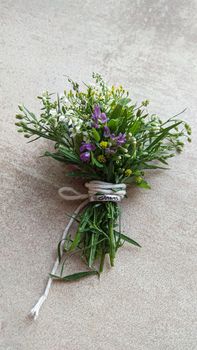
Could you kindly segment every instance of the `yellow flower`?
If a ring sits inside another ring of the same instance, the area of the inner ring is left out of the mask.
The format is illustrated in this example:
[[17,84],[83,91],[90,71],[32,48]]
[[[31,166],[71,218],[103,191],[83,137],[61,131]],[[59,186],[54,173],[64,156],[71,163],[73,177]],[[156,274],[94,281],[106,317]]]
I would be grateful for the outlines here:
[[132,174],[132,170],[130,169],[126,169],[125,172],[125,176],[128,177]]
[[97,158],[100,163],[105,163],[106,161],[106,157],[105,159],[104,155],[99,155]]
[[106,149],[108,145],[108,142],[104,141],[101,141],[100,144],[101,148]]

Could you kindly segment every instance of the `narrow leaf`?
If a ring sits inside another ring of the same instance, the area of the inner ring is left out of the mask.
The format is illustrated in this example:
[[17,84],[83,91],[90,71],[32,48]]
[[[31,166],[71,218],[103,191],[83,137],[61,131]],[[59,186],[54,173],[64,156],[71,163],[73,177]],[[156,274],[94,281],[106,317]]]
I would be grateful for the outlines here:
[[101,141],[100,140],[100,136],[98,132],[94,127],[92,130],[92,131],[94,138],[96,141],[97,142]]
[[57,280],[63,281],[66,282],[79,280],[79,279],[87,277],[93,275],[98,275],[98,272],[96,271],[86,271],[84,272],[80,272],[69,275],[62,277],[56,275],[50,274],[51,277]]
[[136,183],[137,186],[141,188],[147,189],[151,189],[151,186],[144,180],[143,179],[140,183]]
[[123,234],[116,231],[114,231],[116,235],[120,236],[120,238],[136,246],[141,247],[141,245],[129,237]]
[[180,121],[176,123],[171,125],[163,130],[162,131],[160,135],[154,139],[154,140],[146,149],[146,151],[150,150],[154,146],[166,136],[170,130],[176,127],[183,122]]

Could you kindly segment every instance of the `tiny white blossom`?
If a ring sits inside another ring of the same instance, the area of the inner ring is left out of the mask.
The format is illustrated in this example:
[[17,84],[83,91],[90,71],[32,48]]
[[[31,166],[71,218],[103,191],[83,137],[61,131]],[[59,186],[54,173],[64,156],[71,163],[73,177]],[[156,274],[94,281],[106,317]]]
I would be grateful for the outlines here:
[[61,115],[59,118],[60,123],[61,122],[66,121],[66,119],[64,115]]
[[57,112],[56,110],[52,109],[51,111],[50,109],[50,113],[52,117],[56,117],[58,113]]

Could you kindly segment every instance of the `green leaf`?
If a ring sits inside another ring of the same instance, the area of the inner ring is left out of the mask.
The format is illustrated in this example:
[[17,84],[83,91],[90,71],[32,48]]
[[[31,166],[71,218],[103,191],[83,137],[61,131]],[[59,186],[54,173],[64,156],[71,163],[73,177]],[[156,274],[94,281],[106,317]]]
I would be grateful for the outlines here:
[[81,231],[79,226],[78,229],[73,241],[69,249],[69,251],[73,251],[78,245],[80,241],[81,237]]
[[116,231],[114,231],[116,235],[120,236],[119,237],[125,241],[126,241],[136,246],[141,247],[141,245],[129,237]]
[[79,156],[70,148],[66,147],[62,145],[59,146],[59,151],[60,155],[64,156],[66,160],[75,164],[77,163],[81,163],[80,160]]
[[130,101],[131,103],[131,99],[129,98],[123,98],[118,101],[121,106],[126,106]]
[[66,282],[75,281],[80,279],[83,278],[93,275],[98,275],[100,274],[96,271],[86,271],[84,272],[80,272],[69,275],[62,277],[56,275],[50,274],[51,277],[57,280],[63,281]]
[[101,163],[97,161],[92,152],[91,153],[92,164],[97,166],[99,168],[103,168],[103,164],[101,164]]
[[128,127],[129,119],[130,117],[128,108],[125,108],[122,114],[120,119],[119,120],[119,124],[118,131],[121,132],[125,132],[126,129],[127,131]]
[[108,121],[108,127],[111,129],[109,130],[116,131],[117,127],[118,127],[119,121],[118,119],[110,119],[109,123]]
[[65,162],[67,163],[68,161],[62,156],[57,153],[53,153],[46,151],[43,156],[51,157],[52,158],[58,161]]
[[96,250],[97,242],[99,237],[99,233],[92,233],[91,239],[91,243],[89,256],[88,263],[89,267],[91,267],[93,263],[95,258]]
[[100,136],[98,132],[94,127],[92,130],[92,131],[95,141],[98,142],[100,141]]
[[135,120],[131,126],[130,130],[129,131],[134,135],[137,133],[141,126],[141,121],[137,119],[138,120]]
[[159,136],[155,138],[153,142],[147,147],[145,151],[146,151],[150,150],[154,146],[160,141],[165,138],[165,137],[171,129],[175,128],[176,127],[183,122],[181,121],[180,121],[176,123],[171,125],[172,126],[167,127],[164,129],[162,131]]
[[25,106],[22,106],[22,109],[25,114],[27,113],[28,114],[33,118],[31,119],[35,119],[33,120],[37,121],[37,119],[34,113],[30,112]]
[[170,168],[165,167],[157,166],[159,165],[149,164],[144,162],[144,163],[141,164],[141,169],[162,169],[166,170]]
[[151,189],[151,186],[144,180],[143,179],[140,183],[136,183],[137,186],[145,189]]
[[109,119],[115,119],[120,117],[122,112],[123,106],[119,104],[117,104],[111,114],[111,118]]
[[80,148],[80,147],[83,140],[83,135],[79,134],[77,134],[74,139],[75,148],[77,151],[78,153]]

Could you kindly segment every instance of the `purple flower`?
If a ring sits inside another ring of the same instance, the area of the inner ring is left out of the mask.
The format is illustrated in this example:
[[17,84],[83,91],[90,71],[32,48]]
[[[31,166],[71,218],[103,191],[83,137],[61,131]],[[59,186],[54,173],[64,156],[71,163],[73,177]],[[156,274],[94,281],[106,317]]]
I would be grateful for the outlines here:
[[93,123],[92,126],[97,129],[99,127],[98,123]]
[[94,108],[94,110],[92,114],[92,118],[95,123],[97,124],[98,122],[99,116],[101,115],[101,111],[99,106],[97,104]]
[[95,105],[94,110],[92,115],[93,119],[99,120],[97,119],[100,117],[101,113],[100,107],[97,105]]
[[124,133],[125,134],[120,133],[119,134],[116,138],[117,145],[119,146],[123,145],[126,141],[126,134]]
[[104,137],[110,137],[111,133],[110,135],[110,130],[108,126],[104,126],[104,132],[103,133]]
[[95,145],[94,145],[90,143],[88,143],[82,142],[82,144],[80,148],[80,152],[82,152],[86,150],[89,151],[94,151],[96,149]]
[[96,128],[98,128],[98,123],[100,120],[102,124],[103,122],[103,124],[107,122],[107,120],[108,120],[106,115],[105,113],[101,113],[100,107],[97,105],[95,105],[94,108],[94,110],[92,114],[92,118],[94,122],[94,125],[92,125]]
[[80,154],[80,159],[84,162],[89,162],[90,160],[90,152],[85,152]]
[[116,141],[117,146],[119,146],[123,145],[126,141],[126,134],[119,133],[118,137],[117,135],[116,137],[115,134],[111,134],[110,137],[113,141]]
[[116,137],[114,133],[113,133],[109,135],[112,140],[116,140],[117,137]]
[[105,113],[101,113],[100,118],[102,123],[106,123],[108,119],[107,118],[107,117]]
[[114,149],[110,148],[106,148],[105,151],[106,154],[113,154],[117,151]]

